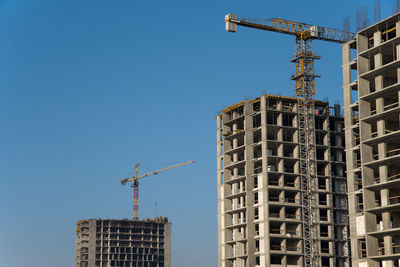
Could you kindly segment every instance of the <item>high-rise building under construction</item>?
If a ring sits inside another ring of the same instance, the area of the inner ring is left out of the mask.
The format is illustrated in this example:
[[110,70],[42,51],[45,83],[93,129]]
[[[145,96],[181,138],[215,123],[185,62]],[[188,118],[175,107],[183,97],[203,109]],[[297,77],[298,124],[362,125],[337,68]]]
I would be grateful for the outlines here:
[[356,35],[355,39],[343,45],[343,84],[347,169],[352,260],[355,267],[400,267],[400,126],[399,122],[400,110],[399,102],[400,98],[400,12],[390,17],[360,31]]
[[[217,125],[218,228],[218,267],[253,267],[304,266],[303,237],[302,196],[299,160],[299,134],[297,98],[265,95],[255,99],[242,101],[225,109],[216,117]],[[330,109],[327,102],[315,101],[315,143],[318,189],[317,199],[319,214],[320,253],[322,266],[349,266],[350,257],[349,249],[344,148],[343,119],[340,115],[340,105]]]
[[171,223],[165,218],[160,217],[153,220],[148,219],[143,221],[135,220],[96,219],[82,220],[77,223],[76,236],[76,267],[171,267]]

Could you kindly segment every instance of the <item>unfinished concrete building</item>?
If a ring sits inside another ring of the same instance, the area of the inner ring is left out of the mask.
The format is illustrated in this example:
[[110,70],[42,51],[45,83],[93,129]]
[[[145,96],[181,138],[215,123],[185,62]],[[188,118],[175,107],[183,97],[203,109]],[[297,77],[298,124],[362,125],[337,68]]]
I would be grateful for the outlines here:
[[82,220],[77,223],[76,236],[76,267],[110,267],[114,266],[119,267],[171,267],[171,223],[168,223],[168,219],[159,217],[154,220],[149,219],[141,221],[132,220],[96,219]]
[[343,45],[343,74],[344,108],[349,206],[350,225],[353,266],[372,267],[399,267],[400,255],[400,132],[399,121],[400,109],[399,105],[400,85],[400,15],[399,13],[367,28],[357,33],[355,39]]
[[[297,98],[266,95],[250,101],[243,101],[225,109],[217,117],[218,230],[218,251],[219,267],[254,267],[303,266],[303,234],[299,158]],[[327,103],[316,101],[315,111],[316,155],[318,186],[318,194],[322,266],[349,266],[349,248],[344,150],[343,119],[340,115],[340,106],[336,105],[332,112]]]

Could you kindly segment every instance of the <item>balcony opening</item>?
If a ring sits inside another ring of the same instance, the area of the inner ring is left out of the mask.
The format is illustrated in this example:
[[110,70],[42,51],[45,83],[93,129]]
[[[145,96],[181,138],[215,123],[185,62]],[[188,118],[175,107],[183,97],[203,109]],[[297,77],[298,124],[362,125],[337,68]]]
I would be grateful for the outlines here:
[[385,134],[391,133],[396,131],[400,130],[399,116],[389,116],[385,121]]
[[277,129],[273,127],[267,127],[267,140],[276,141],[278,137],[278,129]]
[[280,202],[280,199],[281,191],[275,190],[269,190],[269,194],[268,197],[270,202]]
[[269,232],[271,234],[278,234],[280,235],[284,233],[283,230],[283,225],[282,223],[274,222],[270,222],[269,227],[270,225]]
[[317,160],[325,160],[325,153],[327,149],[328,148],[322,148],[318,147],[316,150],[316,156]]
[[284,202],[287,203],[291,203],[293,204],[298,202],[298,193],[289,191],[285,191],[287,192],[284,192],[285,197]]
[[259,145],[255,147],[254,146],[253,155],[254,158],[258,158],[262,157],[262,147],[263,146]]
[[392,205],[399,204],[400,202],[400,189],[396,188],[391,188],[389,191],[389,204]]
[[283,145],[283,151],[284,157],[288,157],[293,158],[294,156],[294,146],[292,145]]
[[258,176],[255,176],[254,179],[254,188],[258,188]]
[[362,194],[357,194],[355,195],[356,201],[356,212],[360,213],[364,211],[363,197]]
[[237,131],[244,130],[244,120],[242,119],[238,121],[237,121],[236,125]]
[[295,171],[295,166],[296,162],[294,161],[288,160],[284,160],[284,172],[289,173],[294,173]]
[[274,142],[271,142],[267,143],[267,155],[270,156],[277,156],[278,154],[278,146],[280,146],[276,143]]
[[290,127],[294,126],[293,120],[294,122],[295,115],[283,113],[282,121],[282,125],[284,126],[288,126]]
[[360,190],[362,187],[362,178],[361,173],[355,173],[354,178],[355,191],[356,190]]
[[286,235],[290,237],[297,236],[299,236],[301,232],[301,224],[294,223],[286,223]]
[[319,178],[318,181],[318,189],[325,190],[327,189],[327,182],[326,178]]
[[290,267],[298,267],[302,266],[301,261],[301,257],[299,256],[291,256],[287,255],[286,258],[287,256],[287,266]]
[[[351,90],[351,102],[352,104],[357,102],[358,100],[358,90]],[[370,83],[370,85],[372,84],[374,83]],[[372,90],[371,88],[370,90]]]
[[257,174],[262,173],[263,170],[262,165],[262,160],[261,160],[254,162],[254,174]]
[[287,242],[287,251],[293,252],[297,252],[300,251],[300,246],[301,246],[299,241],[297,240],[292,240],[288,239]]
[[254,203],[256,206],[259,202],[258,196],[258,192],[255,192],[254,195]]
[[361,260],[362,259],[367,257],[366,242],[365,239],[359,239],[357,243],[358,247],[358,256]]
[[324,130],[324,126],[326,118],[322,117],[315,117],[315,129],[318,130]]
[[280,239],[270,238],[270,247],[271,251],[281,251],[283,247],[282,248],[281,241]]
[[259,131],[255,131],[253,134],[253,143],[257,143],[261,141],[261,130],[257,130]]
[[255,252],[260,252],[260,244],[259,240],[255,240]]
[[267,112],[267,124],[273,125],[277,125],[279,113],[275,112]]
[[338,128],[336,124],[337,124],[336,120],[332,118],[330,118],[329,123],[329,130],[332,131],[336,131],[340,130],[336,128]]
[[282,260],[283,256],[277,255],[270,255],[270,261],[271,265],[281,266],[282,262]]
[[327,198],[327,194],[320,193],[319,196],[319,205],[327,206],[328,205]]
[[321,176],[325,176],[327,175],[326,170],[327,172],[327,167],[328,167],[327,163],[322,162],[318,162],[317,165],[317,175]]
[[297,187],[296,183],[297,177],[298,176],[286,175],[284,177],[284,186],[287,187]]
[[280,181],[280,176],[278,174],[270,173],[268,176],[268,185],[273,186],[279,186],[280,184],[279,179]]
[[259,225],[257,222],[255,225],[255,232],[256,236],[260,235]]
[[285,209],[285,217],[288,219],[298,219],[298,210],[297,208],[287,207]]
[[277,108],[277,103],[278,103],[276,99],[267,99],[267,107],[268,109],[272,109],[276,110]]
[[321,257],[321,266],[324,267],[329,267],[330,265],[329,261],[330,263],[329,257]]
[[261,106],[261,102],[259,101],[254,103],[253,104],[253,111],[257,112],[260,111]]
[[315,133],[316,143],[318,145],[325,145],[325,143],[326,133],[321,132],[317,132]]
[[283,101],[282,102],[282,110],[284,111],[295,112],[295,104],[291,102]]
[[395,84],[397,83],[397,75],[396,70],[389,70],[385,72],[384,72],[382,76],[383,76],[383,86],[384,88]]
[[321,253],[329,253],[329,242],[327,241],[321,241]]
[[255,208],[254,211],[254,219],[256,220],[260,219],[259,216],[259,208]]
[[392,213],[391,211],[390,218],[391,224],[391,228],[400,228],[400,220],[397,218],[400,218],[400,212],[398,211],[393,211]]
[[328,222],[328,213],[327,209],[319,209],[320,215],[320,221]]
[[376,217],[377,231],[382,231],[384,230],[383,223],[382,215],[381,214],[377,214]]
[[267,169],[268,172],[277,172],[278,170],[278,164],[279,160],[276,158],[268,158],[268,162]]
[[280,218],[281,210],[281,208],[279,207],[274,206],[270,206],[269,209],[269,217],[272,218]]
[[253,128],[257,128],[261,126],[261,114],[256,114],[258,115],[253,116]]
[[325,225],[321,224],[320,227],[320,233],[321,237],[329,237],[328,226],[329,225]]
[[283,141],[288,142],[294,142],[294,135],[296,131],[297,130],[291,129],[283,129]]

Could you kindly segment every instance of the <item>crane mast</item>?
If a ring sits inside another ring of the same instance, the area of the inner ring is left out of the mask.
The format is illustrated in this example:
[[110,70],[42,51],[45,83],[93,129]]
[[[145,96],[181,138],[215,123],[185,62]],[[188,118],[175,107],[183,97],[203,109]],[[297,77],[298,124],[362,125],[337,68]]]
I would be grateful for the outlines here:
[[312,40],[316,39],[321,40],[339,43],[343,43],[354,38],[354,34],[333,29],[299,22],[276,18],[268,19],[238,19],[237,15],[233,14],[229,14],[225,15],[226,30],[232,32],[236,32],[237,25],[246,27],[292,35],[296,36],[296,49],[293,61],[295,65],[295,73],[291,78],[295,83],[295,90],[298,102],[299,151],[303,220],[304,267],[321,267],[321,262],[320,233],[318,199],[318,189],[315,140],[315,111],[314,106],[315,84],[315,78],[320,76],[315,74],[314,67],[314,61],[321,57],[314,55],[312,48]]
[[129,178],[121,179],[121,184],[124,185],[128,182],[132,182],[131,186],[133,187],[133,220],[139,220],[139,184],[138,180],[147,177],[151,175],[153,175],[176,168],[193,163],[195,161],[191,160],[165,168],[155,171],[150,172],[139,176],[138,173],[138,169],[139,165],[138,162],[135,166],[135,174],[133,177]]

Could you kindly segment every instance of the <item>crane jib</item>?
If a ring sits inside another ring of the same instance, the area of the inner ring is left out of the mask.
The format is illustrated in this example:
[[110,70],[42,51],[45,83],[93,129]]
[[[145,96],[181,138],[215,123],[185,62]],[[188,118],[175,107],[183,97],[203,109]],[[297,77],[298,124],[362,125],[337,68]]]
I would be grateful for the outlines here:
[[316,39],[333,42],[342,43],[346,42],[353,39],[355,35],[352,33],[325,27],[291,21],[275,18],[273,19],[226,19],[225,22],[228,23],[233,23],[241,26],[258,29],[283,33],[296,36],[301,39]]
[[128,182],[132,182],[132,186],[134,189],[133,204],[133,220],[139,220],[139,185],[138,180],[145,177],[158,174],[161,172],[167,171],[176,168],[193,163],[195,161],[191,160],[162,169],[147,173],[139,176],[138,173],[138,168],[139,164],[135,164],[135,174],[136,175],[131,178],[122,179],[120,184],[125,185],[127,181]]

